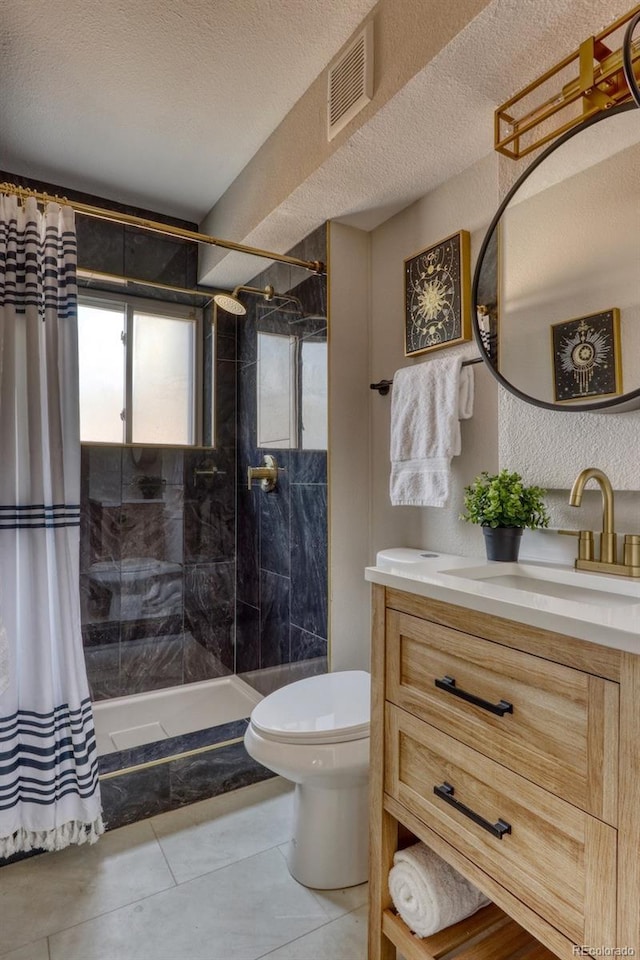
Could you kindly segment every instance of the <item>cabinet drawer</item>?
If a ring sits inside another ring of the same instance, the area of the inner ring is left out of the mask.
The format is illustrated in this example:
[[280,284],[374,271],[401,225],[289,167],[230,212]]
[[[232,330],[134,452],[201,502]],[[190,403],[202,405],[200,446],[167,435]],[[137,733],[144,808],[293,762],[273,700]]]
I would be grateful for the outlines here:
[[578,944],[615,944],[616,876],[616,830],[608,826],[433,727],[388,703],[386,709],[386,750],[385,791],[546,920]]
[[617,790],[619,689],[616,683],[425,620],[390,610],[387,614],[387,699],[571,803],[609,823],[617,823]]

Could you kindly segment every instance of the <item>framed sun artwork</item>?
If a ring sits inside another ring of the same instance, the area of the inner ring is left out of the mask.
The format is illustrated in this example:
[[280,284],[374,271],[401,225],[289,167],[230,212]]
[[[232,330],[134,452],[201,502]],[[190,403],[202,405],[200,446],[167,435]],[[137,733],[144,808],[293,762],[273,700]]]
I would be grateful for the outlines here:
[[469,236],[468,231],[460,231],[404,260],[405,302],[405,356],[411,356],[447,347],[471,339],[470,298]]
[[556,402],[598,398],[621,394],[622,390],[620,344],[620,313],[618,307],[551,325],[551,336],[553,360],[554,394]]

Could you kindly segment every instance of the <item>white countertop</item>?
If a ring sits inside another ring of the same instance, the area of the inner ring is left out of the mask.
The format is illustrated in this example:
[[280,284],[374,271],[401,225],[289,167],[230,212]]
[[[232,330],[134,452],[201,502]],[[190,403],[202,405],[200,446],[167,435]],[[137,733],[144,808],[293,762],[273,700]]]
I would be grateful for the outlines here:
[[[392,548],[378,553],[375,566],[365,568],[365,578],[369,581],[415,594],[598,643],[606,647],[640,653],[640,580],[576,571],[570,566],[529,562],[518,564],[492,562],[423,550]],[[539,585],[560,595],[552,596],[536,591]],[[468,571],[469,575],[456,575],[457,570]],[[501,583],[492,582],[492,577],[500,577]],[[538,574],[544,581],[535,581]],[[533,578],[525,582],[524,575]]]

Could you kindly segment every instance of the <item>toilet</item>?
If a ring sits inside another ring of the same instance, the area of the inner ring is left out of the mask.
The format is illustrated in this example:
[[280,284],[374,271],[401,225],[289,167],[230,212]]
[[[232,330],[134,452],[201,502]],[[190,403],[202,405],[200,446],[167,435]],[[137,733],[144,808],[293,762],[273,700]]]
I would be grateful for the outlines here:
[[363,883],[368,877],[368,785],[370,706],[370,674],[364,671],[345,671],[320,675],[297,681],[268,695],[253,709],[244,740],[248,754],[266,767],[295,784],[293,825],[287,860],[290,874],[303,885],[318,889],[337,889]]

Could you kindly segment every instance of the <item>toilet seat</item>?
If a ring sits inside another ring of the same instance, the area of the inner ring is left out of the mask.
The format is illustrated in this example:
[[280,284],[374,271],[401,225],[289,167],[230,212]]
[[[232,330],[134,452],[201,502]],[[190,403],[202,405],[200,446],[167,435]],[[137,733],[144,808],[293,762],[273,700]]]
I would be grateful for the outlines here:
[[364,671],[343,671],[310,677],[281,688],[263,699],[251,712],[251,724],[257,733],[265,739],[280,743],[295,744],[332,744],[368,738],[370,725],[370,675]]

